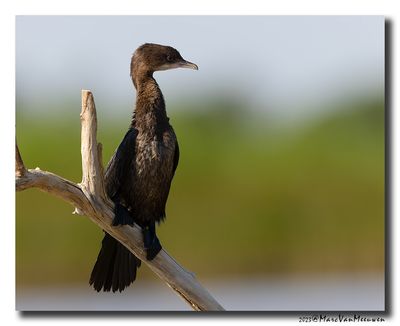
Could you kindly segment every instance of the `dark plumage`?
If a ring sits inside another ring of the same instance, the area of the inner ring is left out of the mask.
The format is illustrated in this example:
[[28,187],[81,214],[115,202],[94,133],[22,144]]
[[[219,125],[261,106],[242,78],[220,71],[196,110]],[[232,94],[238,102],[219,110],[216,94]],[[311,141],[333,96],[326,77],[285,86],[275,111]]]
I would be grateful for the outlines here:
[[[194,69],[199,69],[195,64],[185,61],[181,56],[178,51],[171,47],[154,44],[144,44],[137,49],[132,57],[131,64],[131,78],[137,91],[136,106],[130,127],[124,138],[108,164],[105,175],[106,188],[108,196],[115,202],[115,217],[112,225],[131,225],[135,222],[142,227],[144,243],[147,253],[147,259],[152,260],[162,248],[155,232],[155,223],[165,219],[165,207],[171,184],[179,159],[179,149],[176,136],[167,116],[163,95],[157,83],[153,77],[153,73],[157,71],[183,67]],[[91,275],[89,283],[98,291],[121,291],[135,280],[137,269],[140,265],[140,261],[121,244],[106,232],[101,249]]]

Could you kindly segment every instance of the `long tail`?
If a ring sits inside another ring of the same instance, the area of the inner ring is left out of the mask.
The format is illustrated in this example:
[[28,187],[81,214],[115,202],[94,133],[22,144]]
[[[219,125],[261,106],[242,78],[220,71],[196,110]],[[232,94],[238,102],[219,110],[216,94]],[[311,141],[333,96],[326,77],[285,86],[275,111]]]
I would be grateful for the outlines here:
[[89,284],[93,286],[96,291],[100,292],[102,289],[107,292],[112,289],[113,292],[122,291],[136,279],[137,268],[140,267],[141,261],[132,254],[128,249],[107,233],[106,232],[102,242],[102,246],[91,274]]

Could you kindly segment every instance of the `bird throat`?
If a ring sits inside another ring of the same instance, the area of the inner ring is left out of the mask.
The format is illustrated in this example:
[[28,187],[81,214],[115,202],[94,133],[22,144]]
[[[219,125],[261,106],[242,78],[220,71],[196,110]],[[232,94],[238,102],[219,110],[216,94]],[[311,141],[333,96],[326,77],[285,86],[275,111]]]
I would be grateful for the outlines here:
[[168,125],[169,120],[167,116],[164,98],[158,84],[152,76],[147,76],[147,77],[134,80],[137,89],[136,106],[132,121],[132,127],[135,127],[139,132],[154,133],[158,130],[161,130]]

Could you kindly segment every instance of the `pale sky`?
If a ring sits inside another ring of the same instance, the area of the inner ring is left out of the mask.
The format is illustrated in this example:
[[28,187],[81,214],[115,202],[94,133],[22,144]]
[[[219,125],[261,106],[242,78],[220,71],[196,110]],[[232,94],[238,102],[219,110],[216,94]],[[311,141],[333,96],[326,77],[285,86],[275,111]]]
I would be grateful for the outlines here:
[[200,101],[217,96],[239,98],[250,107],[286,115],[307,114],[306,110],[324,109],[324,104],[354,96],[364,96],[384,89],[384,16],[16,16],[16,82],[17,98],[23,102],[44,107],[56,99],[75,98],[79,103],[80,89],[90,89],[94,92],[97,105],[105,108],[133,106],[135,94],[129,75],[130,56],[137,47],[146,42],[170,45],[178,49],[184,58],[199,65],[199,71],[179,69],[175,71],[159,72],[155,74],[166,99],[169,110],[173,110],[173,104],[181,101]]

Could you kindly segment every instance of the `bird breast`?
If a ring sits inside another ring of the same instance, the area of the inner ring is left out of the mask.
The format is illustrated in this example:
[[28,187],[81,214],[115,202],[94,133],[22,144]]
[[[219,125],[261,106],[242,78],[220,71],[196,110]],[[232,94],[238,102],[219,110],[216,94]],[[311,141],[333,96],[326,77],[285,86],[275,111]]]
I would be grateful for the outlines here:
[[158,221],[165,217],[165,206],[173,176],[173,167],[176,139],[172,128],[162,133],[162,137],[139,132],[136,145],[136,155],[133,184],[133,191],[131,201],[131,207],[137,219],[141,221],[149,220]]
[[175,148],[176,138],[173,130],[166,130],[160,136],[139,131],[137,139],[136,158],[136,175],[137,181],[141,180],[147,183],[148,186],[158,187],[163,183],[170,183],[173,172],[173,163]]

